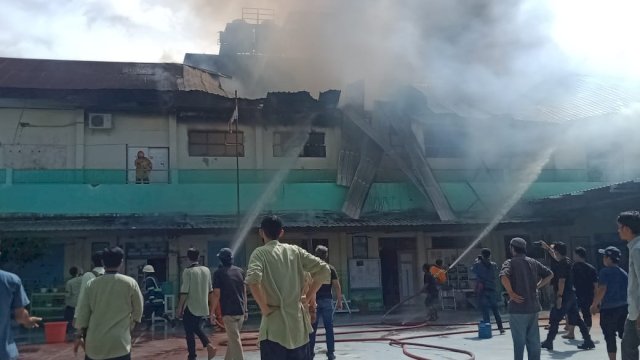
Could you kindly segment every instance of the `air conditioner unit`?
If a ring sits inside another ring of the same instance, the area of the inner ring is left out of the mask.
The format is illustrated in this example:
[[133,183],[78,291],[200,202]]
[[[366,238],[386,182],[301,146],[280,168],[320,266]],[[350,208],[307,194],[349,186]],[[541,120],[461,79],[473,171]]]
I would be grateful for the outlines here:
[[111,129],[113,125],[112,120],[112,114],[96,113],[90,113],[88,117],[88,124],[90,129]]

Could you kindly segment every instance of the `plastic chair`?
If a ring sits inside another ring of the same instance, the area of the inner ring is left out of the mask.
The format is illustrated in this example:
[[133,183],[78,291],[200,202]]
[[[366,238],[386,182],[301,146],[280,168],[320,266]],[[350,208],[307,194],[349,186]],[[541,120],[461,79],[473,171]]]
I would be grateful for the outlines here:
[[457,309],[457,305],[455,295],[455,290],[453,289],[441,289],[440,293],[440,297],[442,310],[445,310],[450,309],[455,310]]

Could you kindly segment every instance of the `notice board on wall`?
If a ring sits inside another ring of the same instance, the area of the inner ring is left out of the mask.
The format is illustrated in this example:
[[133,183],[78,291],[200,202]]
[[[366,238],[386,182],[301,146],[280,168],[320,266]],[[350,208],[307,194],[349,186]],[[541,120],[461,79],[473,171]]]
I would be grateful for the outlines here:
[[349,259],[349,271],[350,289],[362,289],[381,288],[381,268],[379,259]]

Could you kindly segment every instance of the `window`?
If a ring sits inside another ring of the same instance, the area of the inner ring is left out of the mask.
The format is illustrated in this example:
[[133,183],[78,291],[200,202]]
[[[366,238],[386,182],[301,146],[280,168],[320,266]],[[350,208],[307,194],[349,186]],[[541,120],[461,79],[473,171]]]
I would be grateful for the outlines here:
[[368,258],[368,237],[365,235],[353,235],[352,238],[352,257],[356,259],[360,258],[361,259]]
[[[225,157],[235,157],[237,147],[237,156],[244,157],[244,132],[232,133],[225,131],[191,131],[188,135],[188,148],[189,156]],[[237,145],[236,142],[236,135],[237,137]]]
[[462,129],[457,128],[451,125],[434,125],[429,125],[425,132],[425,156],[433,158],[451,158],[462,157],[466,155],[465,145],[468,139],[466,132]]
[[[321,132],[311,132],[304,146],[299,155],[301,157],[325,158],[326,156],[325,133]],[[288,131],[281,132],[274,132],[273,147],[273,157],[283,157],[287,155],[287,153],[291,151],[293,146],[295,146],[294,136],[294,132]]]

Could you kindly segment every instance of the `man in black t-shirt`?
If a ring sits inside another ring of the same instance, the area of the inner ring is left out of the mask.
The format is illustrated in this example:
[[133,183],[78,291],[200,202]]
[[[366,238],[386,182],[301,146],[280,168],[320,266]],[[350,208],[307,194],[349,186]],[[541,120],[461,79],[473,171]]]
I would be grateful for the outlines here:
[[215,272],[213,276],[213,310],[210,316],[214,319],[218,304],[221,308],[222,318],[228,338],[227,353],[226,351],[225,360],[243,360],[243,350],[240,338],[240,331],[244,322],[247,318],[247,298],[244,271],[238,267],[233,265],[233,255],[231,250],[227,248],[222,248],[218,254],[221,265]]
[[[336,358],[334,354],[335,350],[335,338],[333,326],[333,294],[332,290],[335,290],[336,298],[336,309],[342,309],[342,292],[337,273],[334,267],[329,264],[331,275],[331,284],[325,284],[320,287],[316,294],[317,314],[315,321],[312,325],[313,331],[310,335],[310,358],[313,359],[315,355],[315,347],[317,328],[321,317],[323,320],[323,325],[325,329],[325,335],[327,347],[327,359],[332,360]],[[320,245],[315,250],[315,255],[323,261],[328,263],[328,247]]]
[[555,297],[555,301],[550,313],[550,322],[549,329],[546,340],[540,346],[549,350],[553,350],[553,342],[557,333],[560,322],[566,314],[569,322],[578,326],[584,340],[583,344],[577,346],[580,349],[587,350],[595,348],[595,345],[591,339],[586,325],[580,316],[578,310],[576,296],[574,290],[572,270],[572,262],[567,256],[567,246],[562,242],[555,242],[553,248],[541,241],[542,246],[547,250],[554,259],[558,261],[557,271],[554,275],[554,280],[553,284]]
[[[590,264],[586,262],[586,249],[582,247],[577,247],[574,251],[574,263],[572,269],[573,280],[578,307],[581,313],[585,323],[589,329],[592,327],[592,318],[590,308],[594,298],[595,290],[597,288],[598,278],[596,269]],[[575,324],[568,320],[569,324],[568,333],[561,337],[568,339],[574,339]]]

